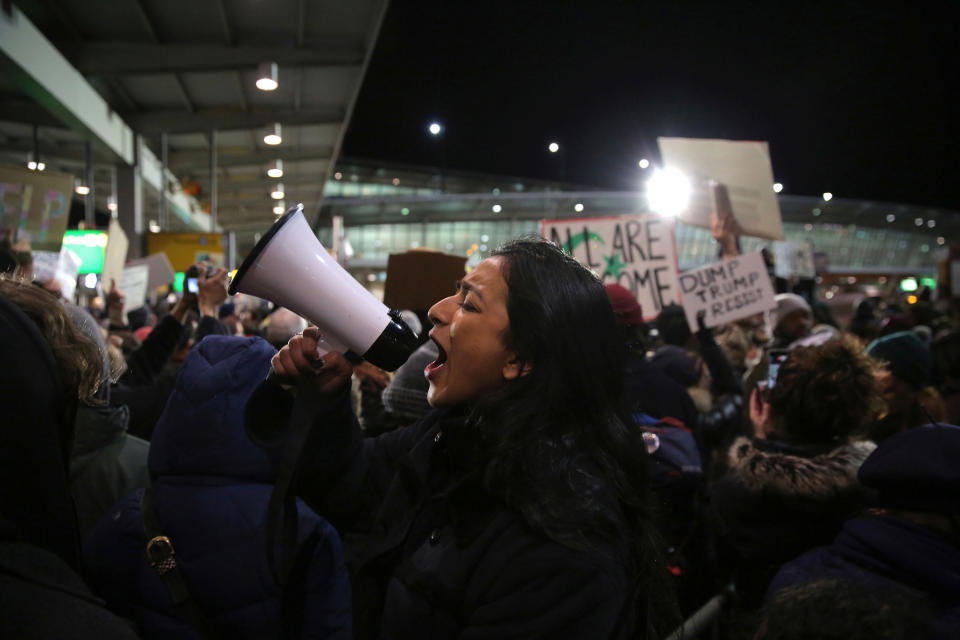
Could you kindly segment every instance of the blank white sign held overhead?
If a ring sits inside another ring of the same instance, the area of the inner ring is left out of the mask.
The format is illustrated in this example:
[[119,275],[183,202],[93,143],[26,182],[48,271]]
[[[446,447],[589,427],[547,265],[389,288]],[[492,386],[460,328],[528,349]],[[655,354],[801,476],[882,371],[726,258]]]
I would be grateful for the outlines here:
[[689,206],[677,216],[682,222],[710,229],[710,215],[714,211],[710,181],[722,184],[727,188],[735,217],[745,235],[777,240],[784,240],[780,212],[773,186],[774,181],[767,142],[660,137],[658,143],[665,168],[678,171],[688,178],[692,189]]

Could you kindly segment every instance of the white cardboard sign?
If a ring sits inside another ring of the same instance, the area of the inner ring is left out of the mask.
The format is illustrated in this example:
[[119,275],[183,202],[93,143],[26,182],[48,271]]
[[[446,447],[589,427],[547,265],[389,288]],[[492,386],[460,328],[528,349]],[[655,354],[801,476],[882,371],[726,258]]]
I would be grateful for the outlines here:
[[111,219],[108,229],[108,239],[105,251],[104,264],[101,277],[104,286],[108,291],[114,280],[119,283],[129,247],[129,242],[125,233],[116,219]]
[[45,251],[32,251],[34,280],[42,283],[55,279],[60,283],[62,297],[67,300],[73,300],[76,289],[78,273],[81,262],[79,255],[62,245],[59,252]]
[[743,318],[771,309],[776,306],[774,299],[775,293],[761,254],[756,252],[722,261],[680,273],[678,277],[686,318],[692,331],[698,331],[697,315],[701,311],[705,312],[705,324],[708,328]]
[[814,278],[816,274],[813,251],[810,243],[803,241],[774,242],[775,275],[780,278],[788,278],[792,276],[798,278]]
[[633,293],[641,306],[645,319],[651,319],[657,316],[663,307],[680,300],[677,278],[677,262],[673,219],[648,214],[611,217],[540,221],[542,237],[555,243],[593,271],[605,283],[618,283]]
[[745,235],[777,240],[784,240],[780,210],[773,187],[773,173],[767,142],[708,139],[670,138],[661,137],[658,142],[665,167],[678,170],[690,179],[692,190],[690,204],[679,216],[680,221],[699,227],[710,228],[710,217],[713,210],[713,194],[709,182],[714,180],[727,188],[734,215]]
[[142,307],[146,298],[148,287],[148,282],[150,271],[149,265],[142,264],[141,265],[129,266],[123,269],[119,283],[119,287],[125,296],[125,307],[128,311]]

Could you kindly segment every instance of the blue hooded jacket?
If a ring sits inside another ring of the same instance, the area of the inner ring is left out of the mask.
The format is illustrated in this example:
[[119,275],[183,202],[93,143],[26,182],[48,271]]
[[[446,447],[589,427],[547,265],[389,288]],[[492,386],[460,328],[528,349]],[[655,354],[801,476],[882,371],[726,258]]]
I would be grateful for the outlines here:
[[[276,583],[266,553],[266,516],[276,470],[266,453],[247,439],[243,426],[243,411],[248,397],[269,372],[274,349],[260,338],[209,336],[187,356],[173,392],[154,433],[149,459],[156,515],[162,533],[172,540],[179,568],[195,601],[220,638],[349,638],[351,634],[350,586],[339,538],[332,526],[297,499],[298,525],[295,564],[284,595]],[[141,490],[129,495],[106,514],[89,534],[84,545],[84,561],[91,584],[112,610],[136,622],[145,638],[200,638],[198,632],[176,612],[167,588],[145,558],[146,539],[140,509]]]

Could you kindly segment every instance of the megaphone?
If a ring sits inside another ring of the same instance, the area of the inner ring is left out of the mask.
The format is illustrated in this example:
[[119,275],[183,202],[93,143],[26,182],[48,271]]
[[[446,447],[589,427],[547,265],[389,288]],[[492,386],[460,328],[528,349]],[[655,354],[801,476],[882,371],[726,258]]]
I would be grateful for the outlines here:
[[398,368],[419,345],[418,336],[406,325],[398,311],[388,309],[337,263],[319,241],[307,223],[302,211],[302,205],[297,205],[281,216],[263,236],[239,268],[229,287],[230,295],[241,292],[265,299],[287,308],[309,320],[319,328],[331,349],[349,351],[382,369],[392,371]]

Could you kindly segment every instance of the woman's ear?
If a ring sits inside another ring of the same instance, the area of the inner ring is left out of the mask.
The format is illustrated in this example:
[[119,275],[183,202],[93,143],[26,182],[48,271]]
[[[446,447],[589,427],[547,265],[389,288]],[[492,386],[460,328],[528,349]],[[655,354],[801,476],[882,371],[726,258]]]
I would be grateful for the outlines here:
[[522,360],[514,354],[511,359],[507,361],[503,368],[502,375],[505,380],[513,380],[528,375],[532,369],[532,363]]

